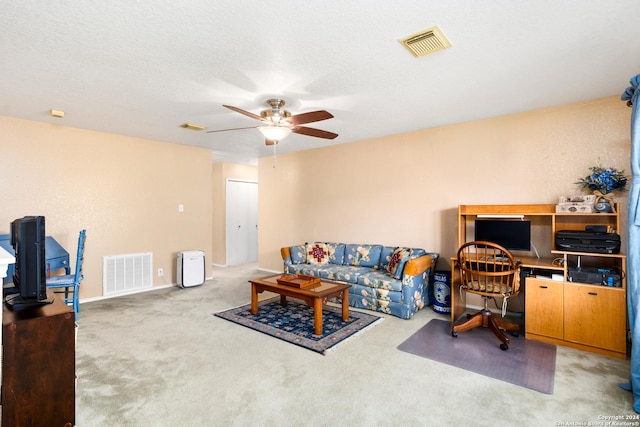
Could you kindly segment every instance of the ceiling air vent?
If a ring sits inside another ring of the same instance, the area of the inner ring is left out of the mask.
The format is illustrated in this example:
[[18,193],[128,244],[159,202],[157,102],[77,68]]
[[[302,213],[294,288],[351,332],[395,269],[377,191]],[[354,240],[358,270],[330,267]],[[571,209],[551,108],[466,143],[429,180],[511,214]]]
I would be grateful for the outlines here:
[[451,44],[439,27],[435,26],[423,31],[399,40],[415,57],[422,57],[447,48],[452,46]]
[[180,127],[191,130],[197,131],[201,131],[207,128],[204,126],[191,123],[187,123],[189,122],[182,124],[181,123]]

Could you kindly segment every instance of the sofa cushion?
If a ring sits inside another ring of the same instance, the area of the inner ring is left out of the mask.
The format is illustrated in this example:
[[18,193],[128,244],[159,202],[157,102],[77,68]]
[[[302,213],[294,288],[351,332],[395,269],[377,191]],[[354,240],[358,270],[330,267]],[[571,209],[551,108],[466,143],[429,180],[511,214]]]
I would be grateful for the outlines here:
[[381,252],[379,268],[383,270],[387,271],[387,266],[388,266],[391,255],[396,248],[397,247],[385,246],[384,245]]
[[382,245],[360,245],[358,250],[360,255],[360,257],[358,261],[358,265],[364,267],[368,267],[377,269],[379,265],[381,252],[382,252]]
[[346,244],[345,247],[345,252],[344,265],[351,265],[356,266],[358,262],[358,245],[352,244]]
[[314,243],[309,243],[306,245],[307,261],[309,264],[316,265],[324,265],[329,263],[329,252],[326,244],[318,242]]
[[356,284],[360,276],[371,272],[371,268],[353,266],[337,265],[328,263],[324,265],[302,264],[290,264],[285,267],[285,273],[292,274],[300,274],[317,277],[328,280],[346,282],[352,284]]
[[329,255],[329,263],[332,264],[342,265],[344,263],[345,251],[345,244],[341,243],[326,243]]
[[369,287],[369,286],[358,284],[354,284],[350,290],[350,293],[352,290],[354,294],[360,294],[360,295],[373,297],[377,301],[391,301],[399,303],[402,303],[402,292],[394,291],[387,289]]
[[409,248],[399,247],[392,252],[389,262],[387,266],[387,270],[394,278],[399,279],[401,278],[405,263],[410,259],[411,251]]
[[357,283],[361,275],[369,273],[371,269],[366,267],[350,266],[343,265],[341,266],[332,264],[321,266],[316,267],[315,275],[324,279],[335,281],[347,282],[348,283],[353,284]]
[[371,244],[362,245],[348,244],[345,248],[345,264],[350,265],[373,268],[377,268],[380,261],[380,255],[382,251],[382,245],[369,245]]
[[393,277],[385,270],[370,270],[366,273],[362,274],[358,277],[358,284],[371,288],[384,289],[384,290],[401,291],[402,289],[402,280]]
[[300,274],[308,276],[320,277],[319,274],[319,269],[323,267],[318,265],[306,264],[291,264],[286,266],[284,272],[288,274]]
[[296,246],[291,246],[290,248],[291,262],[294,264],[299,264],[306,263],[307,259],[306,245],[298,245]]
[[427,253],[424,249],[418,248],[412,248],[411,251],[411,259],[413,259],[427,254]]

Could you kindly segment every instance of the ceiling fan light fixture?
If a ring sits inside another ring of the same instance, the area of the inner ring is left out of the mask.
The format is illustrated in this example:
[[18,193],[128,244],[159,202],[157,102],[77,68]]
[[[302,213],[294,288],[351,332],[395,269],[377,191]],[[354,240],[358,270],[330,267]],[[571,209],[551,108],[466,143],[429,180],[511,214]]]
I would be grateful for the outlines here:
[[281,126],[261,126],[257,128],[264,136],[267,139],[275,141],[281,141],[285,138],[290,134],[292,130],[290,128]]

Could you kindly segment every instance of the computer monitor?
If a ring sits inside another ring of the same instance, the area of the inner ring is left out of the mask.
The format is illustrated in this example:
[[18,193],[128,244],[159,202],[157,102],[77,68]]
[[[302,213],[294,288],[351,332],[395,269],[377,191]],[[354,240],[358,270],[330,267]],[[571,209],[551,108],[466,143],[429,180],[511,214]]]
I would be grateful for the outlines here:
[[513,219],[477,219],[475,222],[475,234],[474,239],[477,241],[488,241],[498,244],[511,251],[531,251],[531,222],[527,220]]
[[17,309],[48,304],[53,301],[47,298],[46,284],[45,253],[45,218],[41,216],[27,216],[14,220],[11,224],[11,233],[10,242],[14,249],[16,261],[13,276],[13,282],[15,289],[15,293],[6,296],[5,301],[10,308]]

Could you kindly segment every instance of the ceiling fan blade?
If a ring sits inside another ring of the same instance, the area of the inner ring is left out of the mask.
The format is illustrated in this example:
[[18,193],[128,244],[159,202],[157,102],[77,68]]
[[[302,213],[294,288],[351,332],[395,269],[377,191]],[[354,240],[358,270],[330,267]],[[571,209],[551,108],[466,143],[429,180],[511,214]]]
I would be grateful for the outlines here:
[[290,118],[292,125],[298,125],[325,120],[335,117],[327,111],[323,110],[317,110],[319,111],[314,111],[306,113],[303,113],[295,115]]
[[227,105],[223,105],[223,107],[225,107],[231,110],[239,113],[254,119],[261,121],[263,121],[262,117],[253,113],[243,110],[239,108]]
[[249,127],[231,128],[227,129],[215,130],[206,131],[206,133],[212,133],[229,131],[247,129],[254,129],[258,127],[256,126],[253,126]]
[[338,134],[318,129],[301,126],[296,126],[291,132],[295,133],[315,137],[327,139],[332,139],[337,138]]

